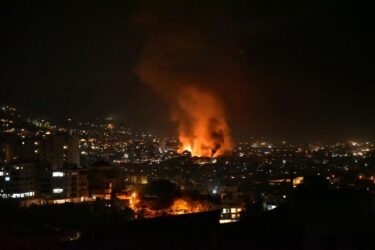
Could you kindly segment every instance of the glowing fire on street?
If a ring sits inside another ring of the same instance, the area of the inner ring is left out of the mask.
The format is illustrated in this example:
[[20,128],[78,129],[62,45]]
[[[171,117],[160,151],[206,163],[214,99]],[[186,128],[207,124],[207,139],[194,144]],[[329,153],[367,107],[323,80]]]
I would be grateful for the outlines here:
[[193,201],[189,199],[185,199],[181,198],[176,200],[175,200],[171,207],[169,209],[169,214],[173,214],[175,215],[182,214],[195,213],[199,212],[208,211],[212,208],[207,203],[199,201]]

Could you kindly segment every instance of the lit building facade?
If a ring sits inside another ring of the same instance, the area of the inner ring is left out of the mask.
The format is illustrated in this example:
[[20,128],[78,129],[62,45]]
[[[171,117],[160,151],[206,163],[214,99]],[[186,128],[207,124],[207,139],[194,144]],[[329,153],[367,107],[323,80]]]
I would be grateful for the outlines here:
[[52,199],[67,199],[84,197],[88,197],[89,194],[88,189],[89,184],[88,183],[88,173],[87,169],[80,169],[76,168],[74,169],[69,169],[53,170],[51,174],[51,190],[50,194]]
[[46,175],[43,173],[48,171],[43,163],[36,161],[15,161],[8,164],[5,164],[0,167],[0,194],[2,198],[27,198],[34,197],[42,195],[43,191],[43,186],[46,185],[44,177]]

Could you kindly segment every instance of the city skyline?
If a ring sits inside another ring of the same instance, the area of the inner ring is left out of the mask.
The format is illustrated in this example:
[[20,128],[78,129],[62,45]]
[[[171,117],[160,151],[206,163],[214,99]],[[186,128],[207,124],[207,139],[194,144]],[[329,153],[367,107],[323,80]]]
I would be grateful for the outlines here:
[[[2,27],[1,58],[1,78],[3,90],[0,95],[3,102],[31,114],[44,115],[57,119],[67,118],[93,120],[98,116],[113,115],[130,127],[156,130],[163,134],[176,136],[178,124],[170,118],[171,100],[163,94],[170,85],[178,85],[185,80],[217,97],[223,105],[230,130],[234,138],[261,136],[275,140],[289,139],[297,142],[328,141],[355,139],[372,140],[375,136],[374,128],[373,77],[370,67],[372,39],[369,32],[370,15],[365,3],[351,4],[345,1],[338,4],[317,1],[311,4],[301,3],[294,5],[272,1],[261,4],[255,1],[239,1],[232,3],[221,1],[199,3],[182,1],[177,4],[169,5],[163,2],[135,1],[101,6],[99,2],[81,3],[75,6],[67,4],[59,6],[38,1],[32,4],[6,3],[0,19]],[[139,67],[147,58],[152,64],[154,55],[161,55],[160,64],[168,71],[161,71],[167,82],[162,88],[140,74]]]
[[373,230],[375,219],[375,92],[373,64],[374,59],[373,16],[370,1],[222,0],[129,0],[31,1],[3,0],[0,9],[0,215],[0,249],[197,249],[374,249]]
[[[40,127],[49,131],[48,127],[54,130],[71,131],[85,131],[84,127],[91,126],[99,128],[115,129],[131,131],[136,134],[142,135],[146,135],[150,134],[159,138],[178,141],[178,136],[177,132],[171,135],[162,134],[159,130],[149,128],[142,129],[130,126],[124,121],[112,114],[99,116],[94,119],[81,120],[69,118],[73,116],[57,118],[41,114],[37,115],[20,111],[17,107],[6,105],[0,105],[0,108],[5,112],[13,112],[21,121],[29,123],[32,126]],[[248,134],[243,136],[233,136],[233,146],[237,146],[242,143],[252,141],[263,141],[275,145],[280,145],[286,143],[296,145],[331,145],[344,143],[361,142],[367,142],[372,143],[373,139],[350,136],[341,139],[317,140],[314,139],[310,140],[301,140],[285,137],[276,138],[252,135]],[[10,120],[5,120],[3,126],[7,126],[7,123]],[[14,122],[11,121],[8,125]],[[15,130],[10,133],[16,132]]]

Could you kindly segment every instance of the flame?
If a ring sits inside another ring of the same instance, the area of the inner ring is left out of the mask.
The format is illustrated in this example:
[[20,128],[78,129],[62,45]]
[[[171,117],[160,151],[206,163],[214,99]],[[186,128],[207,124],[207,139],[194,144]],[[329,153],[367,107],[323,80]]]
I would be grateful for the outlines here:
[[202,157],[217,157],[222,155],[227,151],[231,150],[232,146],[231,139],[229,131],[229,127],[226,121],[223,108],[219,100],[212,94],[192,86],[187,86],[182,89],[178,97],[176,110],[171,118],[178,123],[178,129],[180,145],[177,151],[178,153],[182,153],[185,151],[189,151],[193,156]]
[[185,198],[181,198],[176,200],[175,200],[171,207],[169,209],[169,213],[174,214],[179,214],[194,213],[199,212],[206,211],[210,210],[210,207],[208,203],[197,201],[192,201],[191,199]]

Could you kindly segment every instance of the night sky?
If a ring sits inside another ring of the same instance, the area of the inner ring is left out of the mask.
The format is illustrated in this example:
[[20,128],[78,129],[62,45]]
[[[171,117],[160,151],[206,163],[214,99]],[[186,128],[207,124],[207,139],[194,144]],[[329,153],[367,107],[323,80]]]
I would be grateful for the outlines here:
[[[375,139],[374,64],[373,13],[369,1],[271,1],[267,0],[209,1],[124,1],[108,4],[103,1],[46,1],[2,1],[0,9],[0,103],[14,105],[24,112],[61,119],[69,117],[82,120],[91,120],[100,116],[113,115],[131,127],[154,129],[163,134],[175,135],[175,125],[170,119],[169,89],[173,89],[180,79],[192,81],[201,88],[214,93],[223,103],[232,133],[236,139],[253,136],[264,136],[272,140],[289,139],[300,142],[313,141],[328,141],[352,139]],[[155,55],[160,55],[160,65],[168,69],[165,86],[145,82],[138,69],[151,56],[155,62]]]

